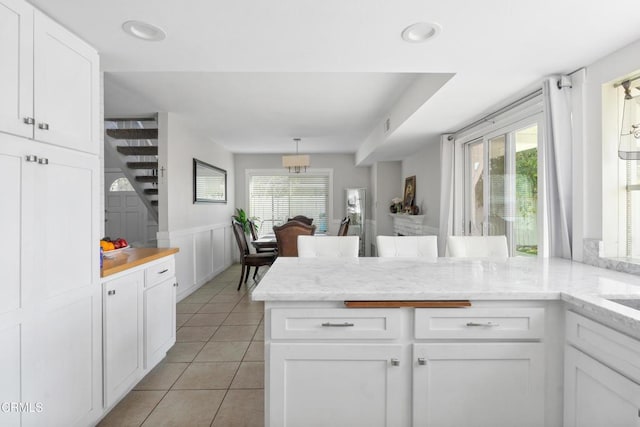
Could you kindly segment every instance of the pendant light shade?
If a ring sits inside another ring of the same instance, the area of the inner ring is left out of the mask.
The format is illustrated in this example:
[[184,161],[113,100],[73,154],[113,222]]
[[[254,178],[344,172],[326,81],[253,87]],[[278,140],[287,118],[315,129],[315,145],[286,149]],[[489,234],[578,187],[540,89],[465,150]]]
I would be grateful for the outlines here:
[[298,152],[298,145],[301,140],[300,138],[294,138],[294,142],[296,143],[296,155],[284,155],[282,158],[282,163],[283,167],[288,168],[289,172],[300,173],[304,167],[304,173],[310,165],[310,159],[309,155],[300,155]]
[[620,158],[624,160],[640,160],[640,96],[632,97],[630,89],[630,81],[626,81],[621,84],[625,90],[625,97],[623,106],[622,125],[621,124],[620,140],[618,152]]

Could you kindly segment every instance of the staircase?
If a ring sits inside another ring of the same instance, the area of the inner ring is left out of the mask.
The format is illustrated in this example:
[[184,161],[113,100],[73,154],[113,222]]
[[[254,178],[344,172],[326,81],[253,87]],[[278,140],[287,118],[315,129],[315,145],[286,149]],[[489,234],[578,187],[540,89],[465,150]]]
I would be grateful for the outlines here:
[[158,223],[158,147],[157,143],[158,137],[157,121],[154,119],[144,118],[142,119],[105,119],[106,134],[105,139],[105,149],[115,152],[123,172],[147,208],[153,219]]

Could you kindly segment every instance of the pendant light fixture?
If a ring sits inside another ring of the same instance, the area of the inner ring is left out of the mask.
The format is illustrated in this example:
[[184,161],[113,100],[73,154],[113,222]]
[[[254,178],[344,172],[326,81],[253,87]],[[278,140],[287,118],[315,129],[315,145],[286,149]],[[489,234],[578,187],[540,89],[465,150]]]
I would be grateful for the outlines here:
[[630,85],[632,80],[627,80],[621,83],[625,91],[620,139],[618,154],[621,159],[626,160],[640,160],[640,96],[632,96]]
[[296,145],[296,155],[284,155],[282,158],[282,163],[283,167],[288,168],[289,172],[300,173],[303,167],[305,173],[310,164],[310,160],[309,155],[300,155],[298,151],[299,145],[301,138],[294,138],[293,140]]

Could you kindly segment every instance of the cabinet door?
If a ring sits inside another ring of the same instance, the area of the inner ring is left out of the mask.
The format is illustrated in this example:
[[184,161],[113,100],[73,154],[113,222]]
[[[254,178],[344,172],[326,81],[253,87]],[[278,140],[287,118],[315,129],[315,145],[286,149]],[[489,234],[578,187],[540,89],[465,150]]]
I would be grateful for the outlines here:
[[29,241],[36,246],[38,253],[38,270],[40,274],[37,285],[40,298],[50,298],[99,283],[99,196],[99,174],[98,159],[94,156],[87,155],[41,144],[33,143],[40,146],[37,151],[40,160],[46,160],[47,164],[36,164],[32,172],[36,174],[36,184],[33,191],[36,201],[38,222],[24,232]]
[[141,270],[104,283],[103,288],[103,311],[104,365],[105,407],[109,407],[122,395],[127,392],[138,380],[141,374],[142,363],[142,290],[144,275]]
[[0,247],[0,267],[3,274],[3,283],[0,287],[0,315],[18,309],[21,305],[21,294],[23,278],[23,258],[30,259],[34,254],[28,254],[25,258],[22,252],[27,250],[22,244],[21,230],[25,212],[25,206],[28,202],[25,193],[23,178],[25,167],[32,166],[24,163],[24,151],[17,138],[12,136],[0,134],[0,182],[4,183],[0,189],[0,200],[2,200],[2,207],[0,211],[0,235],[3,241]]
[[400,361],[402,346],[367,344],[352,345],[338,344],[270,344],[267,350],[269,354],[269,407],[268,421],[270,426],[340,427],[365,426],[370,427],[383,426],[394,427],[407,425],[401,405],[406,396],[402,366],[393,366],[392,358]]
[[35,124],[34,135],[35,139],[78,150],[97,154],[99,145],[99,60],[95,50],[62,27],[38,11],[35,11],[34,32],[34,110]]
[[25,123],[25,119],[33,117],[33,18],[34,10],[29,4],[21,0],[0,0],[0,59],[0,109],[0,131],[26,137],[33,137],[33,125]]
[[[21,352],[21,340],[20,325],[15,324],[9,327],[0,327],[0,359],[0,366],[2,366],[3,377],[0,383],[0,402],[21,402],[21,383],[20,374],[21,360],[20,356]],[[0,425],[5,426],[21,426],[21,417],[19,411],[7,411],[3,409],[0,412]]]
[[413,409],[415,426],[464,427],[504,427],[523,426],[538,427],[544,425],[544,346],[539,343],[510,343],[420,344],[414,344]]
[[163,282],[145,290],[144,293],[144,346],[145,362],[144,367],[146,370],[150,369],[158,363],[165,356],[167,351],[175,342],[175,321],[176,297],[175,278],[170,278]]
[[100,377],[102,373],[102,354],[100,342],[100,307],[101,299],[99,287],[75,292],[50,300],[38,307],[38,313],[30,316],[21,327],[23,335],[23,367],[21,371],[23,384],[22,401],[42,404],[41,411],[31,411],[23,414],[23,426],[69,426],[92,425],[101,413],[101,400]]
[[627,378],[572,347],[568,345],[565,349],[565,427],[623,427],[640,426],[640,385]]

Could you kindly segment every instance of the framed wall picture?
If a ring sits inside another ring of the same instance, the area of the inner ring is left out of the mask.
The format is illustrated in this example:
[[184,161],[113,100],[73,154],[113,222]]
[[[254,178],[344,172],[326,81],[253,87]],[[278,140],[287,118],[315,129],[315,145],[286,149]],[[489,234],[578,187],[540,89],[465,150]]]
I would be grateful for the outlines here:
[[226,170],[214,166],[200,160],[193,158],[193,203],[227,203],[227,174]]
[[404,196],[403,198],[405,211],[409,207],[414,206],[415,202],[415,194],[416,180],[416,176],[406,177],[405,181]]

